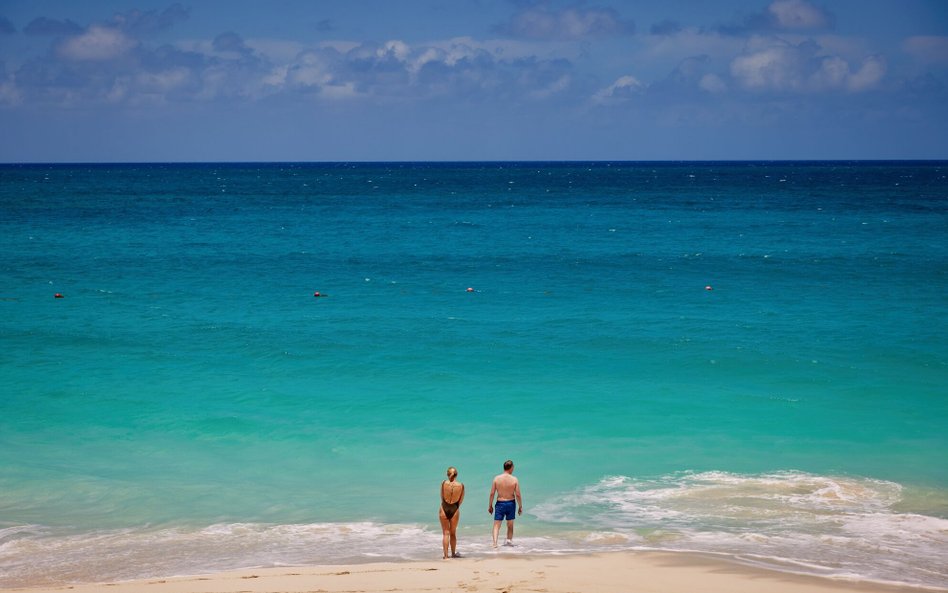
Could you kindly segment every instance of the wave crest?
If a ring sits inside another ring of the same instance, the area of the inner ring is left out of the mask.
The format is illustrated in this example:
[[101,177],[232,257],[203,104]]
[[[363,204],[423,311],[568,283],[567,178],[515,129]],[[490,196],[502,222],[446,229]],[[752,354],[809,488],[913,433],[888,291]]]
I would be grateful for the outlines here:
[[613,533],[628,538],[630,547],[722,553],[784,570],[791,565],[801,572],[851,578],[855,576],[877,580],[943,587],[948,580],[944,564],[944,550],[948,549],[948,519],[896,510],[903,497],[903,487],[895,482],[857,477],[822,476],[803,472],[789,471],[755,475],[746,475],[724,472],[685,472],[648,480],[612,475],[581,489],[544,502],[532,510],[543,521],[581,526],[601,532],[595,539],[609,539],[601,533]]

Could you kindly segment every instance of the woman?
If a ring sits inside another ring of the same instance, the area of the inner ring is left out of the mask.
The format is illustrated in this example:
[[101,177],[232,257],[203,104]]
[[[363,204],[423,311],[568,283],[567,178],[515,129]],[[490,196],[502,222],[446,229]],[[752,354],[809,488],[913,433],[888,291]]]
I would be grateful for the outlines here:
[[439,512],[439,518],[443,533],[443,547],[444,559],[448,559],[449,543],[452,558],[458,558],[462,557],[456,551],[457,539],[456,532],[459,520],[459,508],[464,499],[464,485],[456,480],[458,473],[457,469],[450,466],[447,470],[447,480],[442,482],[440,495],[441,499],[441,504]]

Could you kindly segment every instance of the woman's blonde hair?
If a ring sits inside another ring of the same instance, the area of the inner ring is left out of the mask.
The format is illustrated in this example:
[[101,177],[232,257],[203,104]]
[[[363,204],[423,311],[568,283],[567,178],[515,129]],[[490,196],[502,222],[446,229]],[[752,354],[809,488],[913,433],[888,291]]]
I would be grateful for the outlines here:
[[455,477],[458,475],[458,471],[455,467],[451,466],[447,468],[447,475],[450,477]]

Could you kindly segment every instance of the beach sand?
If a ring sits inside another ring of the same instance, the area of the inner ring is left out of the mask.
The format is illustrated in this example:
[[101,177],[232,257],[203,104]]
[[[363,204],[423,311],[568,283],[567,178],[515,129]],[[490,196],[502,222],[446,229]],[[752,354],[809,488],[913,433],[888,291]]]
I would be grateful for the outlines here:
[[[43,587],[42,591],[80,593],[349,593],[454,591],[472,593],[541,593],[830,593],[888,593],[930,590],[798,575],[760,569],[700,555],[675,553],[629,553],[553,556],[494,555],[439,561],[254,569],[200,576],[149,579],[137,581],[54,587]],[[3,591],[40,591],[33,589],[7,589]]]

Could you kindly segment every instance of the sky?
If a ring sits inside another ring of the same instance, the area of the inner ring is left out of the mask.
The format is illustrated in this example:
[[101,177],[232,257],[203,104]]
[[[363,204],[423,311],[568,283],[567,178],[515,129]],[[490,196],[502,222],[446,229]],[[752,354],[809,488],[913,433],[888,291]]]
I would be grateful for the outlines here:
[[83,0],[0,0],[0,162],[330,161],[948,159],[948,0],[268,0]]

